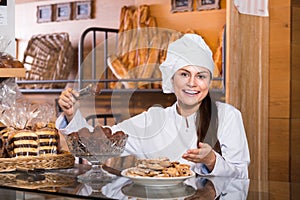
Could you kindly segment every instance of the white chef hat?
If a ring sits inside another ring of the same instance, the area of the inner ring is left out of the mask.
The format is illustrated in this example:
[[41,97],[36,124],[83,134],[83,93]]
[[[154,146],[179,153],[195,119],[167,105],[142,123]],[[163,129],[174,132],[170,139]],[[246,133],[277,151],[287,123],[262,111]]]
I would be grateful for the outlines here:
[[166,59],[159,67],[161,71],[162,75],[162,88],[164,93],[174,93],[173,86],[171,80],[176,71],[185,66],[191,65],[192,66],[197,66],[204,67],[208,69],[212,76],[214,69],[214,62],[212,57],[212,53],[210,49],[201,36],[194,34],[185,34],[179,39],[169,44]]

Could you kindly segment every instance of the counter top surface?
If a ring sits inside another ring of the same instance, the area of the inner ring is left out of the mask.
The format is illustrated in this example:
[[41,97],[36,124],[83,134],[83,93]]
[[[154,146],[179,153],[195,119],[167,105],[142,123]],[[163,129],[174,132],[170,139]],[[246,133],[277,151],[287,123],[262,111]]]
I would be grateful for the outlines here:
[[237,179],[221,177],[196,177],[190,178],[179,184],[168,186],[145,186],[133,183],[130,179],[103,171],[105,177],[94,182],[81,181],[78,177],[91,169],[91,165],[77,164],[73,168],[66,169],[39,171],[20,171],[0,173],[0,190],[21,191],[31,193],[35,193],[42,196],[49,195],[56,195],[61,196],[61,199],[71,198],[72,199],[167,199],[185,199],[189,200],[196,199],[203,199],[207,200],[212,199],[228,199],[232,200],[255,199],[295,199],[299,198],[299,191],[295,190],[300,187],[300,183],[282,182],[273,182],[243,179]]

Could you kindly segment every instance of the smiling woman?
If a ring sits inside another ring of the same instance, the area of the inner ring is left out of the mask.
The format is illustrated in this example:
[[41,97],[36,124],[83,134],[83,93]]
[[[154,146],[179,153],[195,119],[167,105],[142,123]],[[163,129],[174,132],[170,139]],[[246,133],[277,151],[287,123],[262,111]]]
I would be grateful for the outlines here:
[[[123,155],[134,155],[139,158],[155,158],[164,157],[168,158],[172,161],[177,161],[184,164],[188,164],[195,173],[203,175],[208,174],[216,176],[227,176],[243,178],[248,178],[248,167],[250,159],[247,141],[240,112],[232,106],[225,103],[215,102],[210,96],[209,91],[209,87],[214,69],[214,64],[211,51],[201,36],[194,34],[184,34],[181,38],[169,44],[166,59],[159,67],[162,73],[162,88],[164,93],[175,93],[177,100],[172,106],[164,108],[160,107],[151,107],[146,111],[110,127],[112,133],[116,133],[120,131],[124,132],[128,137]],[[68,135],[74,131],[86,127],[92,131],[94,128],[87,123],[82,116],[77,106],[78,102],[74,96],[78,97],[79,93],[69,88],[61,93],[58,102],[63,111],[62,115],[57,119],[56,124],[57,128],[63,133]]]

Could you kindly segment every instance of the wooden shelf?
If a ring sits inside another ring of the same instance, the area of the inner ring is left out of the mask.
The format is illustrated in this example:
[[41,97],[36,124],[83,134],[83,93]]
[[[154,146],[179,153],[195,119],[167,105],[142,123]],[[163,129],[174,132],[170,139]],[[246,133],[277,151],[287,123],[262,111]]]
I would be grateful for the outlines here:
[[24,68],[0,68],[0,77],[4,78],[7,77],[25,77],[26,71],[26,69]]

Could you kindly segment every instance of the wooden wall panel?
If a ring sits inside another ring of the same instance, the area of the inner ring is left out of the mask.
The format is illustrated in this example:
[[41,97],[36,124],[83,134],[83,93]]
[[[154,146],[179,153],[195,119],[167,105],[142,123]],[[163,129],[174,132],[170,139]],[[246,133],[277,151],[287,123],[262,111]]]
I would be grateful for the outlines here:
[[300,149],[299,145],[300,137],[300,120],[299,118],[297,119],[292,119],[291,122],[291,181],[296,182],[300,182],[300,172],[299,168],[300,164]]
[[289,179],[289,152],[290,146],[289,133],[290,135],[289,119],[270,119],[269,122],[269,179],[271,180],[282,181],[288,181]]
[[[300,119],[300,80],[292,80],[291,83],[292,88],[291,89],[291,118],[294,119]],[[298,77],[300,77],[300,74],[298,74]],[[300,64],[297,65],[300,66]]]
[[293,0],[291,1],[293,6],[294,7],[300,7],[300,1],[298,0]]
[[262,198],[262,199],[279,200],[286,200],[291,199],[290,188],[290,184],[286,182],[270,182],[269,185],[269,192],[270,190],[269,197],[267,198]]
[[[295,182],[297,181],[300,182],[300,172],[299,168],[300,164],[300,147],[299,143],[300,139],[300,94],[300,56],[299,58],[300,52],[300,22],[299,24],[300,18],[300,2],[293,0],[292,3],[292,42],[291,49],[292,53],[291,76],[291,180]],[[300,195],[300,191],[292,188],[292,192],[295,199],[299,199]]]
[[291,93],[292,91],[291,98],[292,98],[291,105],[291,116],[293,119],[295,118],[299,119],[300,117],[300,66],[300,35],[300,6],[298,3],[297,7],[293,3],[292,12],[292,41],[291,48],[292,58],[291,71],[292,69],[291,77],[292,83],[292,88]]
[[269,4],[270,22],[270,66],[269,93],[270,97],[269,98],[269,180],[276,181],[290,181],[290,115],[290,105],[291,97],[290,99],[291,83],[291,50],[290,52],[291,44],[291,1],[270,0]]
[[290,19],[291,21],[290,12],[290,3],[286,2],[272,0],[270,2],[270,68],[270,118],[289,118],[290,114],[289,104],[290,100],[290,60],[290,34],[291,28]]
[[264,180],[268,179],[267,167],[268,151],[268,97],[269,53],[268,45],[269,43],[269,25],[268,18],[239,14],[233,4],[233,0],[227,1],[227,58],[227,72],[226,76],[227,80],[226,97],[226,101],[241,110],[248,139],[251,159],[251,163],[249,169],[250,178],[254,178]]

